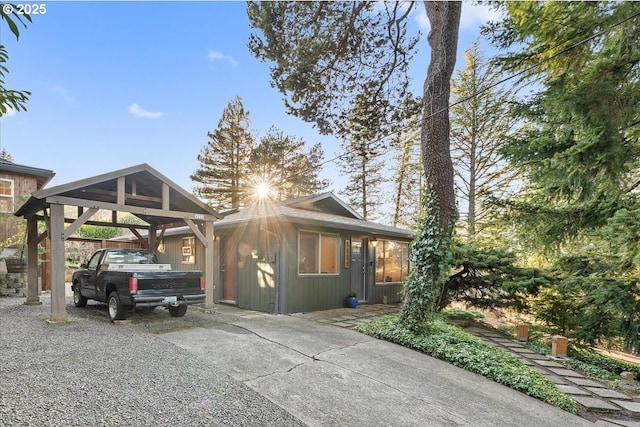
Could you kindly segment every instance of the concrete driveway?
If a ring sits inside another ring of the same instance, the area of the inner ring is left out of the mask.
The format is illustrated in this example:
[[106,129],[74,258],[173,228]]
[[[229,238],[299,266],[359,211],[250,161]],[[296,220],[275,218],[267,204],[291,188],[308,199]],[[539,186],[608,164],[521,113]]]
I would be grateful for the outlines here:
[[593,423],[471,373],[412,350],[372,338],[352,330],[322,324],[293,316],[277,316],[220,306],[211,318],[213,322],[200,322],[193,328],[158,333],[158,337],[193,353],[261,394],[310,426],[585,426]]

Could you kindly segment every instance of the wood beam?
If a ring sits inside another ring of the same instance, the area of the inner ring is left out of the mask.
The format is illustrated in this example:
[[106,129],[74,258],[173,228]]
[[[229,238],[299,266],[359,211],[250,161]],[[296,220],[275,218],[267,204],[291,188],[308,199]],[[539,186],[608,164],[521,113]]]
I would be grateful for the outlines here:
[[37,220],[34,215],[27,218],[27,297],[24,305],[38,305],[42,304],[39,298],[38,279],[38,241]]
[[[68,238],[82,225],[92,216],[99,210],[96,208],[89,208],[68,227],[64,230],[62,238],[65,240]],[[64,217],[63,220],[64,222]]]
[[162,185],[162,209],[165,210],[170,210],[170,189],[169,185],[163,182]]
[[137,230],[134,226],[130,226],[129,229],[138,239],[139,243],[140,242],[144,249],[149,249],[148,242]]
[[125,178],[124,176],[120,176],[117,180],[117,186],[116,203],[122,205],[126,204],[125,203]]
[[195,235],[201,242],[204,246],[206,248],[208,247],[209,243],[207,239],[204,234],[203,234],[195,223],[189,219],[185,218],[184,220],[191,229]]
[[213,221],[217,219],[212,215],[206,214],[177,211],[149,208],[138,207],[129,205],[125,205],[74,198],[61,196],[51,196],[46,199],[46,203],[91,207],[108,210],[114,210],[142,215],[162,217],[173,218],[178,218],[203,221]]

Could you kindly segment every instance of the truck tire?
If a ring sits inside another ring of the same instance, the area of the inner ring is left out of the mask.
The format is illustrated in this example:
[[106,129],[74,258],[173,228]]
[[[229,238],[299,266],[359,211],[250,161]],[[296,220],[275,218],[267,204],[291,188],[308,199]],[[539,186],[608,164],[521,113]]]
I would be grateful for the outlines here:
[[87,298],[83,296],[82,295],[79,288],[79,284],[74,284],[73,289],[73,295],[74,305],[77,307],[85,307],[87,304]]
[[121,304],[119,296],[117,291],[113,291],[109,294],[108,301],[108,313],[110,321],[113,322],[116,320],[125,320],[127,313],[126,307]]
[[172,317],[182,317],[186,314],[188,306],[186,305],[180,305],[178,306],[169,306],[168,308],[169,312]]

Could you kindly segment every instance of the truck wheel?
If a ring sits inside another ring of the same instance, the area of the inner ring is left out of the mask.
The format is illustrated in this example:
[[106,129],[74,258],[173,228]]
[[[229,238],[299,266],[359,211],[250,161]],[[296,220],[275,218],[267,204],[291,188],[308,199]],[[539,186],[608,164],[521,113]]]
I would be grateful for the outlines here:
[[79,284],[74,284],[73,297],[74,305],[77,307],[85,307],[87,304],[87,298],[83,296],[82,295],[79,288]]
[[186,314],[188,305],[180,305],[178,306],[169,306],[168,308],[169,312],[172,317],[182,317]]
[[127,311],[125,307],[121,304],[119,296],[117,292],[118,291],[114,291],[109,294],[108,301],[108,313],[110,321],[121,320],[126,320]]

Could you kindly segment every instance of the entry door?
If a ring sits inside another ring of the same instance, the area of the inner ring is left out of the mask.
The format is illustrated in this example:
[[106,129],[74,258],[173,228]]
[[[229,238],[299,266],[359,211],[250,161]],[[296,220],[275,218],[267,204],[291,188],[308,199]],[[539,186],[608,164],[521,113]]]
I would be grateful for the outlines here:
[[225,237],[222,242],[222,281],[223,283],[222,298],[225,302],[236,302],[236,265],[237,239],[230,237]]
[[365,301],[366,299],[365,272],[363,256],[363,249],[362,240],[352,240],[351,245],[351,290],[356,292],[360,301]]

